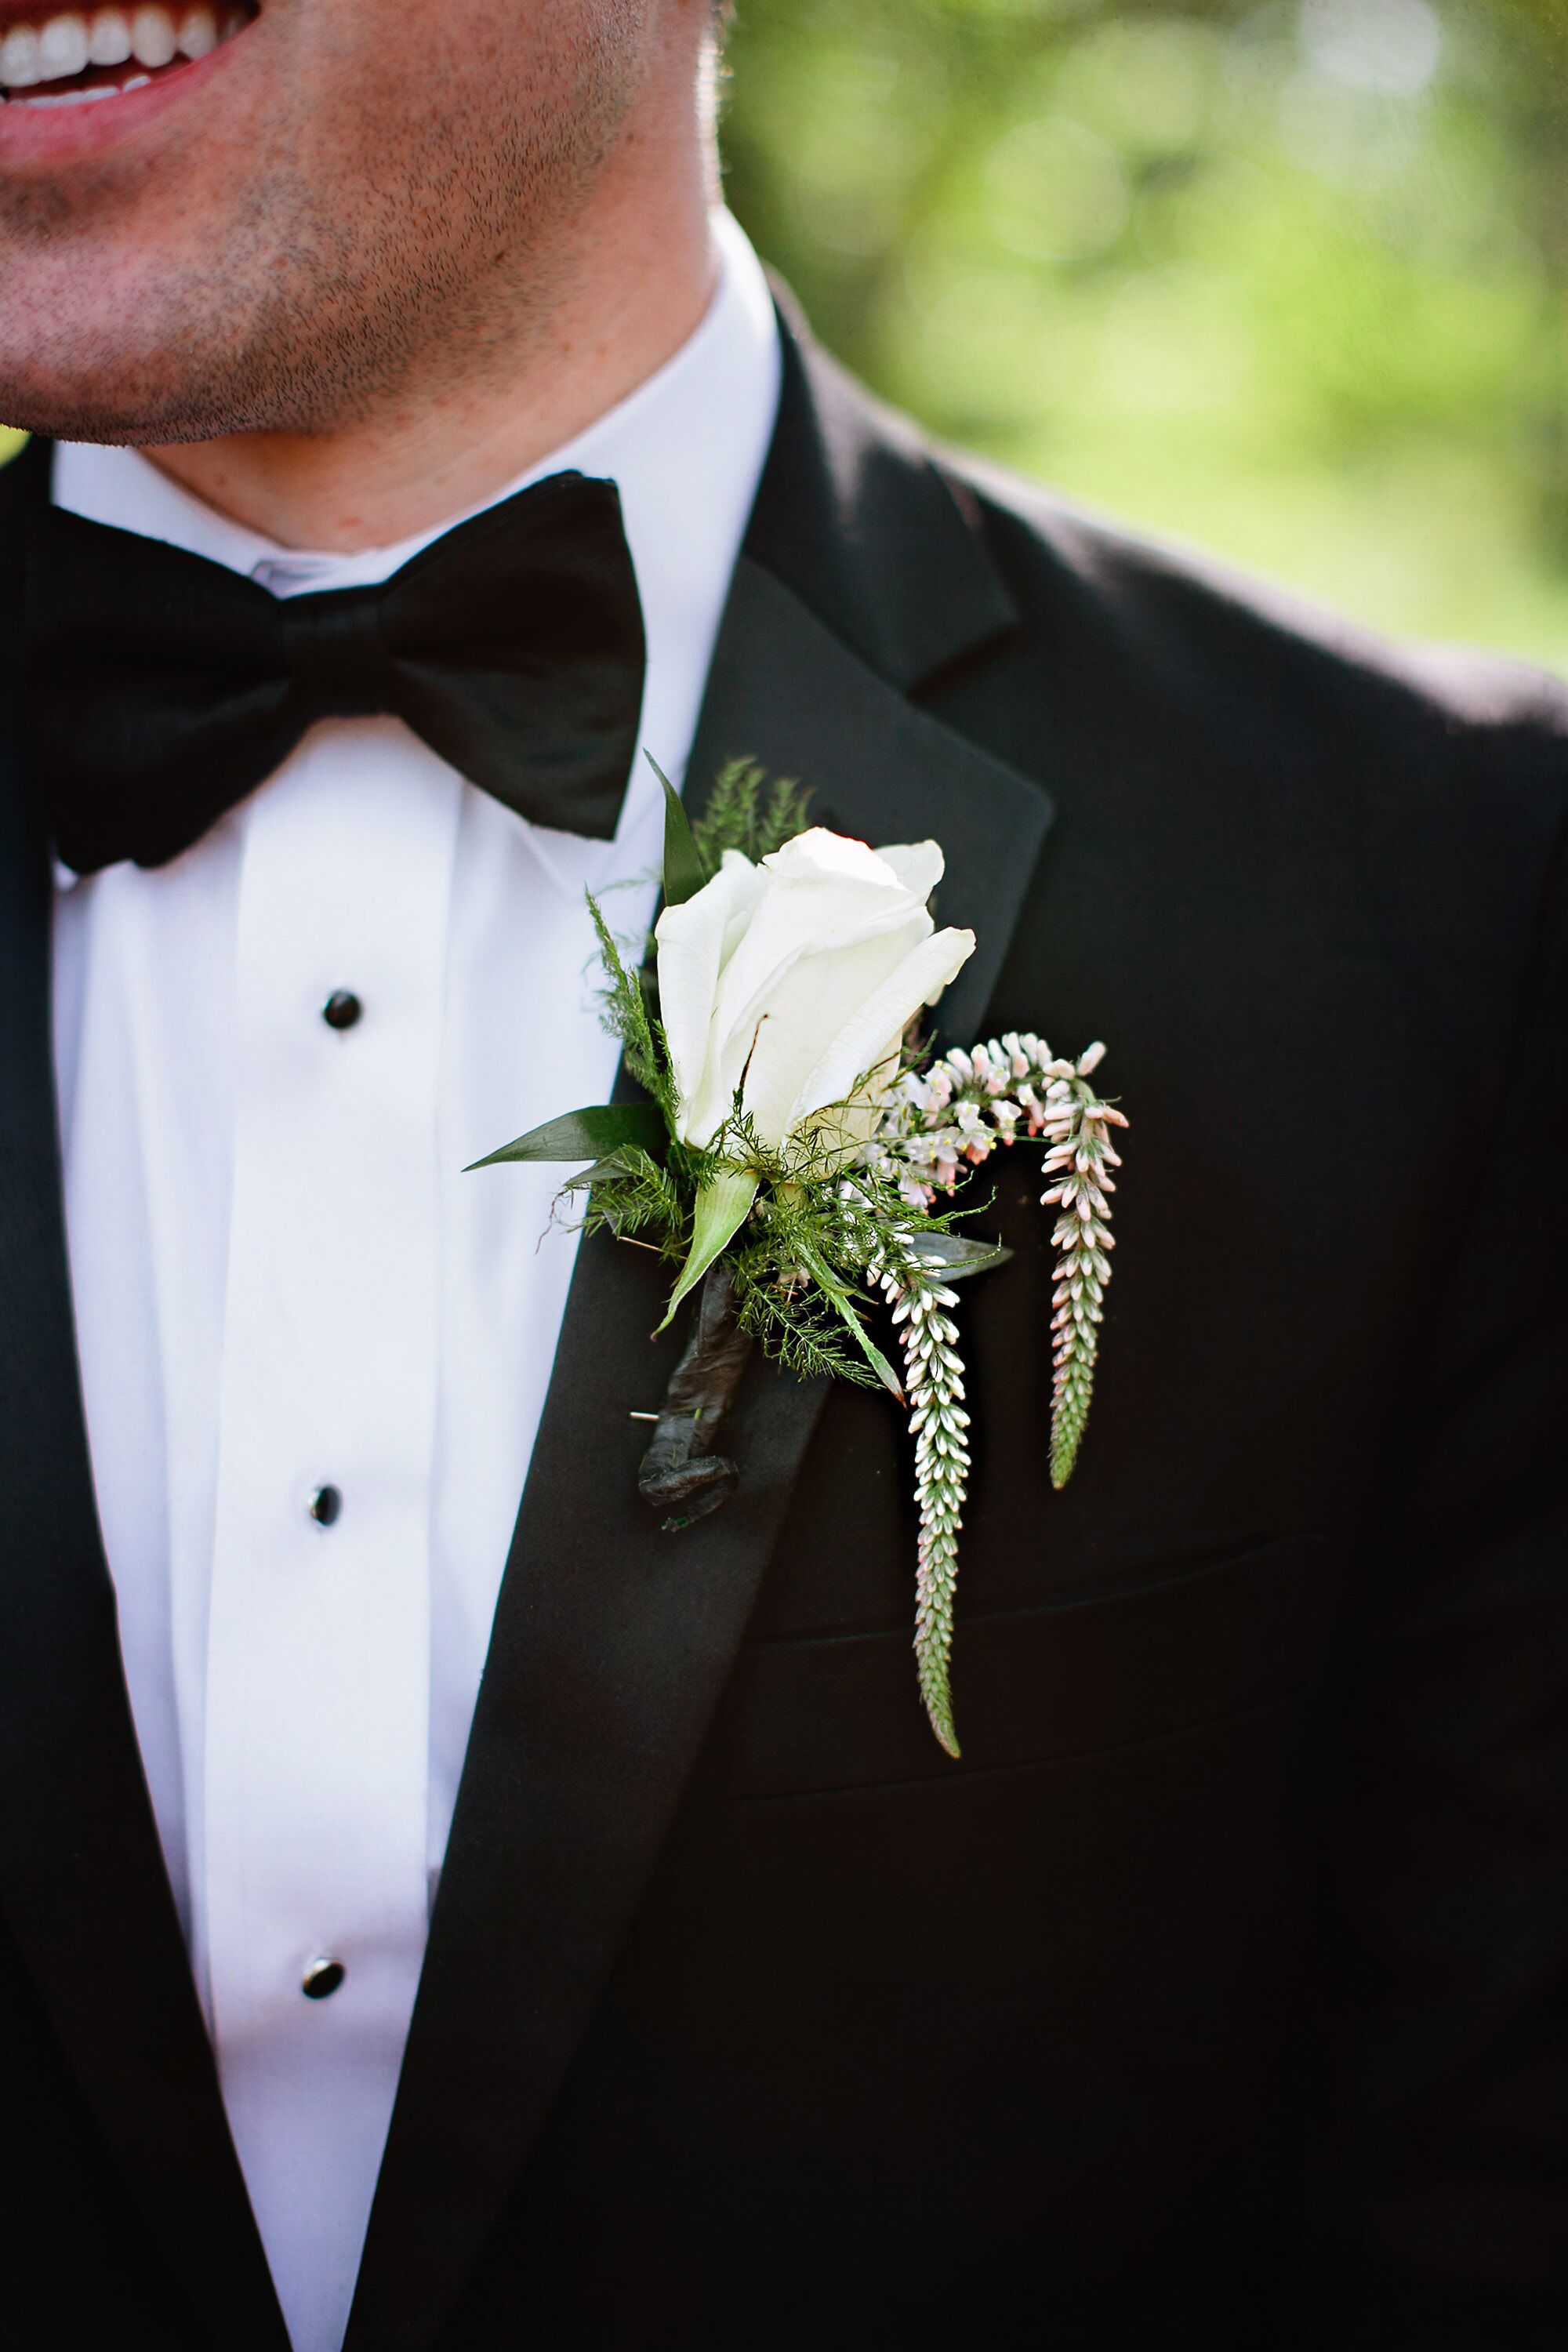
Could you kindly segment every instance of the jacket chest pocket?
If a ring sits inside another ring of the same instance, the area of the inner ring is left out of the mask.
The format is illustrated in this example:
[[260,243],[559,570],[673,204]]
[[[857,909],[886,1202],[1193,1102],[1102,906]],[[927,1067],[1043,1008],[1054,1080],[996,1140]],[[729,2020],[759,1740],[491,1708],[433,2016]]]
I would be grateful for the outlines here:
[[963,1759],[953,1764],[938,1748],[919,1705],[910,1636],[905,1630],[759,1641],[742,1651],[722,1706],[721,1736],[729,1790],[738,1797],[774,1797],[937,1778],[1079,1757],[1178,1731],[1286,1695],[1308,1678],[1312,1657],[1309,1633],[1324,1544],[1319,1535],[1274,1538],[1184,1573],[1098,1598],[959,1616],[952,1675]]

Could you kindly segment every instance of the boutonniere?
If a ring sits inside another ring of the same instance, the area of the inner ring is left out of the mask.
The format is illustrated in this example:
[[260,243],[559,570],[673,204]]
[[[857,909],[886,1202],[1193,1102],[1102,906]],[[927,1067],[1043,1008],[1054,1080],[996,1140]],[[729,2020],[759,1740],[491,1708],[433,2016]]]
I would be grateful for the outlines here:
[[[1008,1252],[958,1231],[960,1186],[998,1149],[1033,1140],[1043,1145],[1044,1205],[1055,1209],[1054,1395],[1047,1475],[1058,1489],[1072,1472],[1088,1412],[1110,1263],[1114,1131],[1128,1122],[1091,1083],[1104,1047],[1065,1060],[1032,1033],[1009,1034],[930,1059],[918,1026],[974,949],[972,931],[937,928],[929,908],[944,866],[935,842],[879,848],[806,824],[804,795],[742,761],[726,769],[695,825],[668,782],[663,896],[651,974],[623,956],[596,902],[589,901],[604,961],[605,1013],[647,1100],[572,1111],[474,1164],[548,1160],[578,1164],[562,1196],[585,1195],[581,1225],[658,1248],[673,1274],[663,1330],[694,1292],[690,1333],[658,1413],[638,1487],[673,1533],[723,1505],[742,1473],[721,1442],[753,1343],[795,1374],[880,1384],[910,1415],[919,1520],[914,1642],[921,1694],[937,1739],[956,1758],[950,1674],[958,1549],[971,1457],[955,1284],[1003,1264]],[[900,1371],[875,1336],[878,1306],[888,1310]]]

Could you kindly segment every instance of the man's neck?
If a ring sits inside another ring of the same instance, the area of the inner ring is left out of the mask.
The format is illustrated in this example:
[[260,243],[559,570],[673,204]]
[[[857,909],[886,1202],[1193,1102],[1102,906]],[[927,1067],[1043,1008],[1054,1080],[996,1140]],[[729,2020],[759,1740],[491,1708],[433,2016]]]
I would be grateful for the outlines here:
[[143,454],[175,481],[215,509],[283,546],[342,553],[393,544],[482,504],[625,399],[671,357],[700,325],[715,289],[717,264],[710,236],[707,187],[694,175],[673,206],[666,186],[654,238],[631,203],[595,221],[559,273],[563,290],[510,341],[489,350],[464,382],[411,387],[369,417],[318,433],[258,433],[146,449]]

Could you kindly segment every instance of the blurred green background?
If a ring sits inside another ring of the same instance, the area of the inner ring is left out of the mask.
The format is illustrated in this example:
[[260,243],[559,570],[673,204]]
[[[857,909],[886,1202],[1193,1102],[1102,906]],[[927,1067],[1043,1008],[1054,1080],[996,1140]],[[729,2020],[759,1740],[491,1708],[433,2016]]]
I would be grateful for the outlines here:
[[740,0],[730,47],[725,141],[731,201],[763,251],[794,286],[823,339],[878,390],[949,436],[1162,534],[1198,542],[1385,627],[1512,648],[1568,672],[1568,0]]

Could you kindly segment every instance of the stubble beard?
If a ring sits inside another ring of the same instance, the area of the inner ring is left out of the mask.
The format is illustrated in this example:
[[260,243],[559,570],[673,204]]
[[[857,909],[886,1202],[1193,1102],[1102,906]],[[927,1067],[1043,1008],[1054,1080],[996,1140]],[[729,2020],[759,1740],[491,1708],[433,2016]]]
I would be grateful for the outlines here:
[[[202,259],[180,238],[181,259],[147,267],[133,302],[90,331],[68,315],[58,331],[46,317],[26,338],[27,358],[11,383],[0,327],[0,415],[9,423],[61,438],[156,446],[257,431],[321,435],[354,429],[420,400],[485,388],[526,366],[576,285],[580,263],[574,225],[630,112],[637,75],[616,26],[636,31],[644,8],[619,1],[572,68],[570,103],[540,100],[507,113],[459,96],[423,113],[390,181],[369,149],[333,173],[286,122],[247,167],[244,193]],[[58,255],[64,270],[93,267],[92,223],[125,206],[124,180],[111,168],[64,189],[0,189],[0,248]]]

